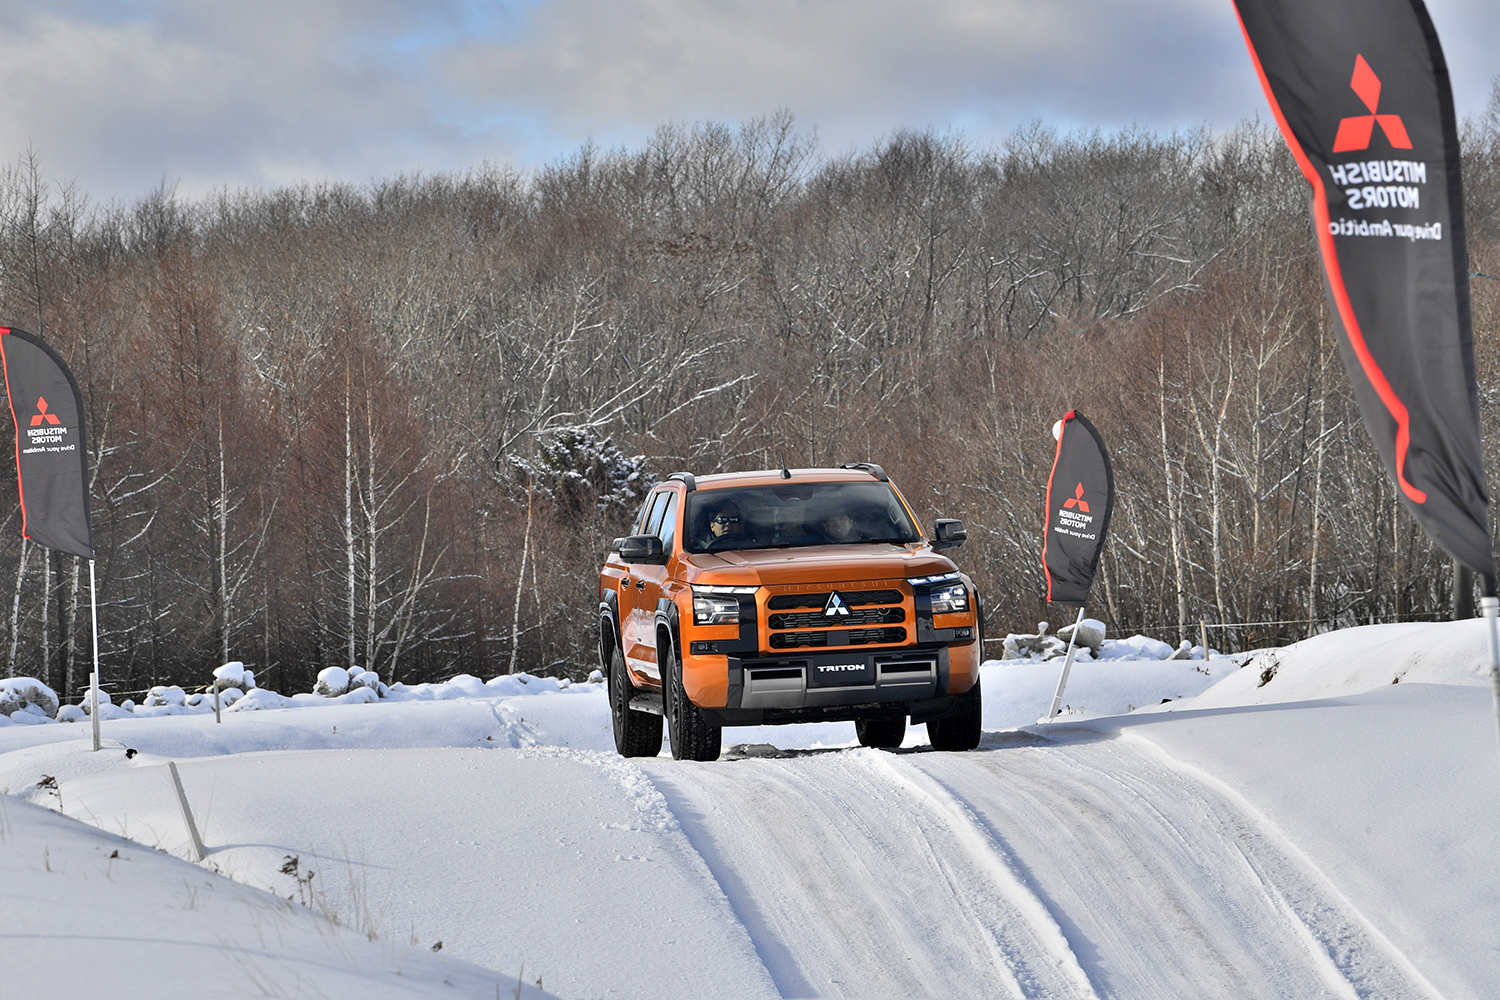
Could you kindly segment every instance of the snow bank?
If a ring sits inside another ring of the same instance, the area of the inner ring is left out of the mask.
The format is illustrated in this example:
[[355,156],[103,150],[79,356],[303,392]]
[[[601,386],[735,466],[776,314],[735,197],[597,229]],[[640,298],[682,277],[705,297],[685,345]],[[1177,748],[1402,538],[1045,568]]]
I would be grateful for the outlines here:
[[1394,684],[1417,682],[1439,684],[1488,685],[1489,663],[1488,628],[1483,618],[1455,622],[1386,624],[1357,627],[1327,633],[1284,647],[1258,651],[1248,658],[1245,667],[1200,695],[1191,707],[1200,708],[1307,701],[1371,691]]
[[[129,700],[115,707],[107,692],[100,691],[101,720],[213,714],[214,706],[213,690],[218,687],[220,712],[250,712],[263,710],[369,704],[381,701],[398,702],[445,701],[468,698],[488,699],[561,692],[575,689],[581,694],[604,683],[601,671],[594,670],[585,685],[575,685],[566,678],[539,677],[524,673],[497,676],[487,681],[465,673],[438,683],[386,685],[375,671],[329,667],[319,672],[313,691],[286,696],[257,686],[253,672],[236,660],[214,669],[213,679],[203,691],[191,692],[178,685],[153,686],[139,705]],[[0,725],[85,722],[91,709],[87,695],[78,705],[56,706],[56,695],[32,678],[14,678],[0,685],[11,684],[16,692],[7,711],[0,715]],[[25,718],[6,718],[19,710],[25,713]],[[50,712],[45,709],[47,694],[53,699]],[[0,710],[7,703],[0,699]]]
[[497,997],[550,1000],[554,995],[517,979],[520,963],[498,972],[431,946],[432,939],[411,941],[405,924],[378,938],[265,890],[231,880],[152,848],[84,824],[36,804],[13,799],[0,800],[0,936],[8,942],[0,997],[89,996],[133,1000],[179,997],[224,1000],[249,996],[358,997],[362,1000],[492,1000]]

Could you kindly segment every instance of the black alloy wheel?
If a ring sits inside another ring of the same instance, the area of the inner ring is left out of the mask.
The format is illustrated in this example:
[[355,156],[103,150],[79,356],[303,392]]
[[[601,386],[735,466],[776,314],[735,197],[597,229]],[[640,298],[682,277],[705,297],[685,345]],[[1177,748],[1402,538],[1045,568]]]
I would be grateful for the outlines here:
[[722,727],[713,723],[690,702],[683,686],[681,661],[674,644],[668,643],[661,651],[659,660],[663,668],[663,685],[664,703],[673,759],[678,760],[711,761],[719,759],[722,746]]
[[618,752],[625,757],[654,757],[660,754],[663,738],[662,718],[654,714],[629,708],[629,701],[635,689],[628,675],[621,650],[616,646],[611,653],[608,680],[608,691],[615,744]]

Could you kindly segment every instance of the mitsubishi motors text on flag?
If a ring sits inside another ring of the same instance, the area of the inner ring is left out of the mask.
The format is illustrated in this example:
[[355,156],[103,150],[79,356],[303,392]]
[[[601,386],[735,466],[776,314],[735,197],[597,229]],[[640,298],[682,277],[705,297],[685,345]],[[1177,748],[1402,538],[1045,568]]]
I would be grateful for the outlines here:
[[1495,592],[1495,567],[1479,431],[1458,136],[1447,69],[1434,27],[1421,0],[1235,0],[1246,42],[1279,127],[1312,191],[1312,214],[1343,360],[1376,450],[1414,518],[1449,554],[1485,577],[1487,594]]

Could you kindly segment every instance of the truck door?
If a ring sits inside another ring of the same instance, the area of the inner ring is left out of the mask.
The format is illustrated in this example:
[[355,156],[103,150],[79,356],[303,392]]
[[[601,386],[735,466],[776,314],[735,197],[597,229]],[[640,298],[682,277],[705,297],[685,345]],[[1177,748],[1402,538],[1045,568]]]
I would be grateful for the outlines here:
[[[657,656],[655,630],[655,612],[667,571],[665,566],[646,563],[630,563],[628,576],[622,583],[620,602],[622,637],[628,664],[637,672],[656,679],[660,678]],[[662,538],[664,551],[670,554],[676,535],[677,493],[672,490],[663,490],[654,496],[642,533]]]

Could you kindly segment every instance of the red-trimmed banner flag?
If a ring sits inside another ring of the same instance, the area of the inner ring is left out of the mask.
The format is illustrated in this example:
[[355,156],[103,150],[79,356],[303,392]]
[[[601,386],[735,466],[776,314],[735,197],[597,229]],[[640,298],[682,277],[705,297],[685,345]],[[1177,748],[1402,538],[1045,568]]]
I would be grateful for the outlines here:
[[66,363],[39,338],[20,330],[0,327],[0,358],[16,430],[16,459],[22,511],[22,535],[40,545],[90,560],[94,559],[88,485],[88,463],[81,393]]
[[1436,32],[1422,0],[1234,0],[1247,44],[1280,130],[1313,191],[1311,208],[1344,363],[1380,458],[1416,520],[1449,554],[1485,577],[1487,594],[1495,593],[1495,568],[1479,430],[1458,135],[1448,73]]
[[1047,485],[1047,512],[1043,551],[1044,570],[1048,579],[1048,601],[1082,608],[1086,602],[1102,551],[1114,502],[1113,470],[1103,440],[1096,428],[1081,414],[1071,409],[1054,428],[1057,444],[1053,468]]

